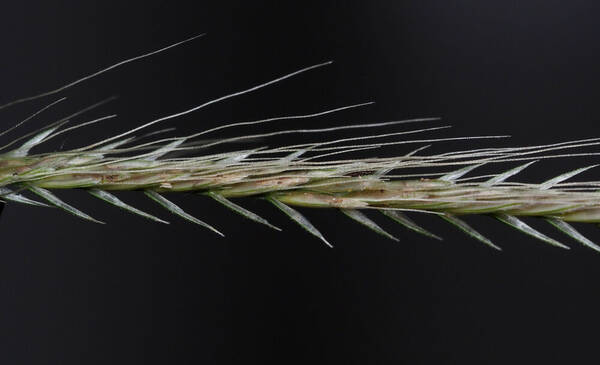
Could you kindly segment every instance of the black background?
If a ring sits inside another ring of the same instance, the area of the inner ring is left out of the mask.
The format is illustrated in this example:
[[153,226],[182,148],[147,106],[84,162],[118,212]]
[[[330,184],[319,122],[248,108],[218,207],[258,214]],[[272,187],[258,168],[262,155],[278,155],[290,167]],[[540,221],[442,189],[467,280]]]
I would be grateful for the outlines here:
[[[444,242],[430,241],[378,217],[378,222],[401,238],[400,244],[385,240],[332,211],[302,210],[336,247],[330,250],[262,201],[244,200],[240,203],[285,228],[279,233],[237,217],[203,197],[171,196],[173,201],[226,232],[226,239],[170,216],[135,193],[120,194],[125,200],[172,221],[172,225],[158,225],[117,210],[77,191],[60,193],[61,197],[109,224],[96,226],[60,212],[9,204],[0,222],[0,362],[8,364],[293,363],[365,364],[420,363],[577,363],[597,357],[600,255],[573,243],[571,252],[553,248],[513,231],[485,216],[467,219],[506,250],[498,254],[431,217],[415,216],[416,220],[446,238]],[[20,134],[107,96],[120,95],[118,100],[86,115],[90,118],[116,112],[120,118],[57,141],[68,149],[318,62],[336,60],[333,65],[170,122],[183,134],[231,122],[288,114],[307,113],[368,100],[376,100],[375,106],[290,125],[311,127],[439,115],[453,130],[431,135],[512,134],[511,140],[485,143],[505,146],[549,143],[598,135],[599,52],[598,37],[600,8],[595,1],[484,1],[244,2],[35,2],[5,2],[0,17],[0,100],[4,102],[56,87],[120,60],[207,31],[206,37],[152,58],[128,65],[63,93],[70,100],[22,130]],[[582,159],[538,163],[522,176],[537,182],[587,162]],[[0,111],[2,127],[8,127],[54,98],[49,98]],[[564,238],[542,222],[527,221],[556,238]],[[576,225],[592,239],[600,237],[596,227]],[[475,146],[465,142],[440,144],[441,150]],[[597,179],[598,172],[591,170],[584,178]],[[294,143],[296,139],[289,137],[273,143]],[[406,147],[387,152],[407,153]],[[238,133],[257,133],[251,127]]]

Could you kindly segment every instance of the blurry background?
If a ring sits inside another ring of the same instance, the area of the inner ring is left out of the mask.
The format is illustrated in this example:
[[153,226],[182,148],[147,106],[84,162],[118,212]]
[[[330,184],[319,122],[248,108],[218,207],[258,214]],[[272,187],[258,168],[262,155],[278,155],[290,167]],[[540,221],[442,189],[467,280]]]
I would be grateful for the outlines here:
[[[336,247],[330,250],[263,201],[240,202],[285,229],[278,233],[234,215],[208,199],[194,196],[172,196],[173,201],[227,233],[225,238],[171,216],[136,193],[120,194],[128,202],[171,221],[170,226],[151,223],[108,206],[82,192],[58,192],[62,198],[109,224],[94,225],[58,211],[9,204],[0,218],[0,360],[14,364],[282,363],[376,364],[405,363],[519,363],[527,360],[569,362],[595,354],[599,298],[600,256],[555,232],[542,222],[527,221],[573,246],[571,252],[552,248],[483,216],[466,220],[505,249],[496,253],[432,217],[414,216],[417,221],[446,239],[442,243],[419,236],[381,217],[376,221],[402,239],[398,244],[375,235],[335,211],[302,210]],[[375,106],[288,125],[309,127],[437,116],[455,128],[429,137],[495,134],[513,134],[511,140],[441,144],[433,151],[494,145],[507,146],[550,143],[599,135],[597,105],[600,76],[597,20],[600,7],[596,1],[343,1],[296,2],[262,1],[180,2],[151,0],[119,2],[39,1],[4,4],[0,17],[0,103],[54,88],[118,61],[207,31],[206,37],[152,58],[131,64],[65,92],[69,100],[4,141],[108,96],[119,95],[119,99],[87,115],[85,120],[115,112],[120,118],[69,136],[45,149],[72,148],[312,64],[334,59],[335,64],[167,123],[182,134],[232,122],[282,115],[308,113],[363,101],[376,100]],[[523,180],[538,182],[591,161],[580,159],[537,163],[522,175]],[[55,98],[51,97],[0,111],[2,129],[7,128]],[[592,239],[600,240],[597,227],[576,225]],[[290,137],[272,141],[273,145],[299,141]],[[410,150],[398,147],[380,153],[399,154]],[[582,179],[598,179],[598,171],[591,170]],[[256,133],[258,129],[246,128],[236,133]],[[284,125],[270,125],[269,130],[284,129]]]

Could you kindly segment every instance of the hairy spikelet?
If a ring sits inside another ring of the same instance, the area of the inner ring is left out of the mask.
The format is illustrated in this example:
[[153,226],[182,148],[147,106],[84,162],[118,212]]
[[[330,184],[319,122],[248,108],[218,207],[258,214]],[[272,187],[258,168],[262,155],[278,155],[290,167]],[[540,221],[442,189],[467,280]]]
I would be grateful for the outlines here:
[[[264,198],[309,232],[330,246],[325,237],[295,207],[336,208],[351,219],[392,240],[398,240],[361,211],[366,209],[377,210],[409,229],[433,238],[440,239],[408,218],[405,212],[421,212],[440,217],[491,248],[501,248],[458,217],[466,215],[489,215],[518,230],[556,247],[569,248],[522,222],[521,217],[536,217],[545,219],[553,226],[587,247],[600,251],[599,247],[576,231],[568,222],[600,223],[600,196],[597,192],[600,182],[568,183],[567,180],[596,166],[587,166],[566,172],[537,184],[508,182],[537,160],[573,155],[572,150],[600,144],[599,138],[537,146],[510,148],[490,148],[425,155],[421,153],[429,144],[450,140],[493,139],[505,136],[489,136],[442,138],[416,138],[412,135],[444,129],[448,126],[406,127],[412,124],[437,121],[430,118],[314,129],[293,129],[227,138],[215,138],[214,133],[247,125],[263,125],[272,121],[311,118],[362,106],[370,103],[346,106],[314,113],[230,124],[186,136],[161,138],[163,130],[147,133],[146,129],[165,121],[199,110],[207,106],[272,84],[330,63],[326,62],[299,70],[264,83],[204,103],[187,110],[154,120],[128,131],[77,149],[51,153],[31,154],[31,149],[61,134],[115,117],[111,115],[66,128],[69,116],[36,132],[13,141],[2,148],[5,152],[0,156],[0,193],[4,200],[39,206],[55,206],[86,220],[102,223],[59,198],[52,191],[59,189],[84,189],[95,197],[124,210],[161,223],[167,222],[127,204],[110,191],[136,190],[144,193],[171,213],[222,235],[216,228],[186,212],[165,197],[164,193],[187,192],[205,194],[226,207],[254,221],[279,230],[265,219],[236,204],[232,199],[242,197]],[[211,154],[209,148],[226,144],[245,142],[279,135],[333,132],[348,129],[365,130],[383,128],[402,128],[398,131],[271,148],[258,148]],[[384,158],[342,159],[336,157],[352,152],[375,149],[389,145],[415,145],[420,147],[406,155]],[[52,91],[4,105],[0,109],[22,102],[56,94],[74,85],[124,64],[165,50],[194,38],[124,61]],[[480,166],[514,161],[516,167],[492,175],[470,176]],[[10,131],[65,99],[60,98],[2,134]],[[39,202],[22,195],[22,191],[30,191],[46,202]],[[432,173],[418,175],[422,168],[434,169]],[[393,142],[377,142],[393,136]],[[82,114],[91,107],[75,113]]]

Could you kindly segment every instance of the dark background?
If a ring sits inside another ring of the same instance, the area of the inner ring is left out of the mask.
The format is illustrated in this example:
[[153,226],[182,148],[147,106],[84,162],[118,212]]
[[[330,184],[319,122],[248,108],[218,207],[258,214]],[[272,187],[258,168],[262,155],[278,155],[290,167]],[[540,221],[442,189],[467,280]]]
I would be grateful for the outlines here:
[[[172,221],[170,226],[155,224],[104,205],[82,192],[63,192],[60,196],[109,225],[93,225],[57,211],[9,204],[3,212],[0,229],[0,362],[10,364],[290,363],[367,364],[577,362],[594,361],[598,340],[600,255],[573,242],[571,252],[553,248],[518,233],[485,216],[467,219],[506,250],[499,254],[429,216],[413,217],[446,239],[440,243],[419,236],[372,214],[384,227],[402,238],[400,243],[385,240],[333,211],[302,210],[336,247],[329,249],[260,200],[240,202],[285,229],[278,233],[234,215],[204,197],[171,196],[190,212],[225,231],[225,239],[169,215],[135,193],[120,194],[124,200]],[[506,146],[549,143],[598,135],[599,60],[598,23],[600,8],[596,1],[450,1],[281,2],[277,1],[185,2],[153,1],[135,2],[13,2],[4,4],[0,16],[0,100],[4,102],[53,88],[115,62],[203,32],[208,36],[163,54],[124,67],[65,92],[70,100],[22,130],[19,134],[108,96],[119,95],[118,100],[87,115],[88,119],[116,111],[120,118],[57,141],[67,149],[128,129],[143,122],[267,80],[305,66],[333,59],[331,66],[167,123],[185,133],[231,122],[288,114],[307,113],[368,100],[377,101],[375,106],[290,125],[311,127],[439,115],[453,130],[430,135],[512,134],[511,140],[485,143]],[[538,182],[589,161],[581,159],[538,163],[522,176]],[[0,111],[4,129],[55,98],[49,98]],[[441,143],[440,149],[476,147],[477,143]],[[564,238],[542,222],[527,221],[554,237]],[[599,239],[598,227],[577,225],[589,237]],[[597,179],[598,172],[591,170],[584,178]],[[291,136],[274,143],[295,143]],[[257,133],[251,127],[238,133]],[[387,152],[406,153],[405,147]]]

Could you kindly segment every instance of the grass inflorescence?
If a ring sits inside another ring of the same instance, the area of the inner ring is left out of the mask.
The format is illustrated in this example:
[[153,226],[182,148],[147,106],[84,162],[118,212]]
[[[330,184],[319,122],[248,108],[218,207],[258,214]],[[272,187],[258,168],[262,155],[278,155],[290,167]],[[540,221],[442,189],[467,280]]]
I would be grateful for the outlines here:
[[[364,214],[363,210],[376,210],[411,230],[436,239],[441,239],[412,221],[406,213],[418,212],[440,217],[492,248],[501,249],[494,243],[458,217],[466,215],[489,215],[518,230],[556,247],[567,248],[564,244],[534,229],[523,221],[522,217],[542,218],[577,241],[597,251],[599,247],[575,230],[568,222],[600,223],[600,196],[597,192],[600,182],[572,183],[569,179],[593,167],[587,166],[564,173],[540,183],[512,183],[513,177],[538,160],[595,153],[572,153],[573,150],[600,144],[600,138],[527,147],[475,149],[432,154],[425,154],[427,146],[438,142],[504,138],[496,136],[422,138],[421,133],[443,130],[449,126],[411,126],[434,122],[437,118],[428,118],[312,129],[291,129],[225,138],[214,137],[220,131],[248,125],[264,126],[274,121],[313,118],[363,106],[369,103],[345,106],[302,115],[290,115],[254,121],[234,123],[179,137],[163,137],[167,130],[147,131],[159,123],[199,110],[209,105],[253,91],[330,63],[326,62],[304,68],[257,85],[201,104],[187,110],[156,119],[128,131],[76,149],[47,153],[31,153],[33,148],[59,135],[115,117],[111,115],[68,127],[69,116],[3,146],[0,158],[0,193],[4,200],[39,206],[54,206],[87,220],[103,223],[56,196],[54,189],[82,189],[99,199],[130,212],[161,223],[166,221],[133,207],[117,197],[113,192],[128,190],[142,191],[150,198],[173,214],[223,235],[218,229],[186,212],[166,197],[166,193],[187,192],[206,195],[230,209],[254,221],[279,230],[265,219],[235,203],[235,198],[253,197],[266,199],[310,233],[331,246],[324,236],[295,207],[338,209],[349,218],[392,240],[397,239]],[[346,130],[371,130],[384,128],[386,132],[271,148],[263,147],[210,153],[212,147],[230,146],[280,135],[324,133]],[[122,65],[158,53],[198,37],[193,38],[116,64],[52,91],[6,104],[0,109],[31,100],[58,94],[68,88]],[[343,158],[346,154],[379,149],[390,145],[413,145],[412,152],[398,156],[378,158]],[[499,173],[475,176],[478,168],[497,163],[514,163],[515,167]],[[0,135],[9,132],[65,99],[60,98]],[[44,203],[22,194],[26,191],[36,194]],[[424,168],[431,169],[432,173],[418,173]],[[387,138],[393,138],[392,142],[380,142]],[[94,106],[75,113],[82,114]]]

